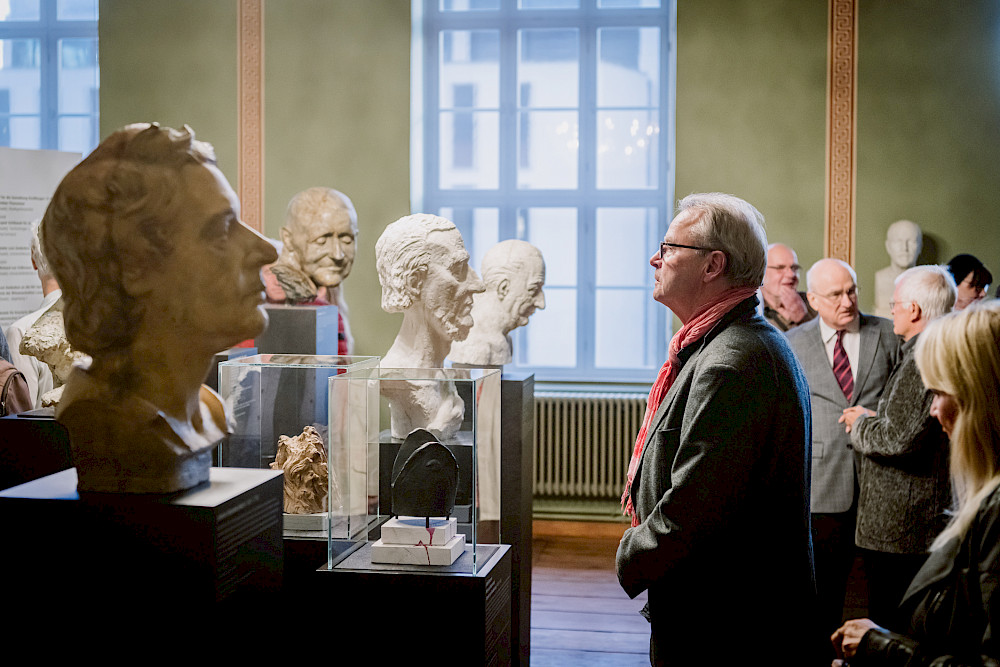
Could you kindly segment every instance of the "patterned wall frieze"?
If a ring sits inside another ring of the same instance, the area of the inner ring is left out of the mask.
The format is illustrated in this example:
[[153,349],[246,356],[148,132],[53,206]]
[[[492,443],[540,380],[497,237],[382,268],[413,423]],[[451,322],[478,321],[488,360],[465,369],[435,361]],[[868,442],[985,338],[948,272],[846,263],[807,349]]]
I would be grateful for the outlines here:
[[825,256],[839,258],[853,265],[855,260],[855,242],[857,103],[857,0],[830,0],[828,47],[826,143]]
[[264,0],[239,0],[238,17],[238,147],[239,155],[238,178],[238,194],[242,209],[242,219],[250,226],[263,233],[264,179],[264,64],[263,53],[264,43],[263,8]]

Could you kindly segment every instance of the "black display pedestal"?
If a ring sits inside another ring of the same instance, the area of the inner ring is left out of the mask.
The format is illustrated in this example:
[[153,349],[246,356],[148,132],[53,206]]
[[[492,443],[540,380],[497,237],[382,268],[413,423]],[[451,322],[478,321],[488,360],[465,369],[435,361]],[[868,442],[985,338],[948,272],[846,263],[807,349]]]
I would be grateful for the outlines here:
[[312,595],[325,602],[324,617],[329,619],[327,627],[335,629],[343,641],[356,640],[358,646],[372,642],[372,628],[379,627],[380,633],[374,641],[377,648],[371,655],[377,664],[418,664],[424,662],[463,665],[511,665],[511,561],[509,547],[505,545],[477,545],[477,555],[480,565],[478,573],[471,574],[471,546],[451,568],[371,564],[371,546],[369,542],[331,569],[321,568],[313,579]]
[[120,494],[78,494],[75,467],[0,492],[0,523],[6,532],[5,547],[0,553],[0,568],[10,575],[2,591],[7,609],[16,609],[23,621],[32,613],[51,616],[63,601],[73,604],[58,614],[72,617],[65,627],[72,629],[152,629],[159,621],[183,625],[193,622],[201,635],[217,620],[266,613],[278,597],[282,582],[282,472],[212,467],[210,481],[186,492],[167,496]]
[[268,328],[254,341],[259,354],[338,355],[338,308],[334,306],[310,306],[276,305],[269,304],[265,306],[269,319]]
[[68,433],[63,425],[55,421],[52,408],[43,408],[16,415],[0,417],[0,489],[12,487],[71,467],[71,453]]
[[511,656],[513,665],[528,664],[530,655],[530,622],[531,598],[533,474],[534,430],[534,374],[504,373],[501,377],[501,541],[511,545],[512,606],[511,617],[513,639],[518,648]]

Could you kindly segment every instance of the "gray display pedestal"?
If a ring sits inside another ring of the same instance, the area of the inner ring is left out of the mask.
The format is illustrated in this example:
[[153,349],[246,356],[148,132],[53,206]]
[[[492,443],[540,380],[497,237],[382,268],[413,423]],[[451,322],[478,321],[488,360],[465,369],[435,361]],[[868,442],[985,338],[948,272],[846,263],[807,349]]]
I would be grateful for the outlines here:
[[338,355],[338,308],[334,306],[310,306],[276,305],[269,304],[265,306],[269,319],[268,328],[254,341],[258,354]]
[[261,609],[271,604],[280,592],[282,581],[282,473],[278,471],[222,468],[211,468],[210,481],[188,491],[168,496],[78,493],[75,467],[0,492],[0,525],[4,526],[6,547],[0,551],[0,568],[10,575],[4,589],[4,603],[22,613],[53,614],[63,600],[72,604],[72,623],[77,630],[92,624],[94,629],[136,625],[149,630],[159,621],[186,625],[194,609],[201,635],[222,611]]

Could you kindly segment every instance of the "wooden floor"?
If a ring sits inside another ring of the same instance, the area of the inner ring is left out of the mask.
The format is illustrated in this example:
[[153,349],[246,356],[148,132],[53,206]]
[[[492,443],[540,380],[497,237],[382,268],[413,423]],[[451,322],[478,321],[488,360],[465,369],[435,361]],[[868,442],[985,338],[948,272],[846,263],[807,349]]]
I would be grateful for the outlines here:
[[638,612],[645,603],[646,593],[631,601],[619,585],[615,572],[615,553],[626,524],[573,522],[535,521],[533,525],[531,640],[530,662],[533,667],[584,665],[597,667],[640,666],[649,664],[649,624]]

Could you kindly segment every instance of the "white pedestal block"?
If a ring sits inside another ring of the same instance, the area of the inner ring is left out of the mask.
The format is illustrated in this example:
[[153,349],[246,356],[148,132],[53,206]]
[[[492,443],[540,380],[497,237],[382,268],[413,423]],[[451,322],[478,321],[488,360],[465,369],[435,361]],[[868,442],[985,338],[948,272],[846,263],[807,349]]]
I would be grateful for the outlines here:
[[447,544],[440,546],[413,546],[386,544],[380,539],[373,544],[371,550],[371,561],[375,563],[404,565],[435,565],[448,566],[454,563],[465,550],[465,537],[462,533],[453,537]]
[[381,540],[383,544],[392,544],[414,546],[420,543],[426,545],[439,546],[447,544],[457,533],[457,518],[446,519],[440,518],[430,520],[430,531],[427,527],[427,520],[422,517],[397,517],[389,520],[381,527]]

